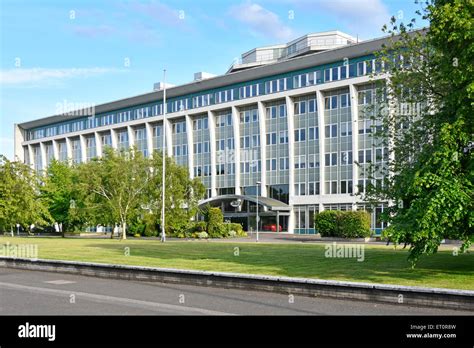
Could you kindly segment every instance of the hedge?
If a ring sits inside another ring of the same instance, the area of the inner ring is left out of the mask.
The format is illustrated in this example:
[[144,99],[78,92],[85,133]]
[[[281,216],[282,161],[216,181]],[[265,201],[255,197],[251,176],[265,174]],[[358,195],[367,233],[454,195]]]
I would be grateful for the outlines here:
[[315,217],[315,229],[324,237],[356,238],[361,238],[370,237],[371,233],[370,226],[370,214],[365,211],[334,211],[328,210],[317,214]]

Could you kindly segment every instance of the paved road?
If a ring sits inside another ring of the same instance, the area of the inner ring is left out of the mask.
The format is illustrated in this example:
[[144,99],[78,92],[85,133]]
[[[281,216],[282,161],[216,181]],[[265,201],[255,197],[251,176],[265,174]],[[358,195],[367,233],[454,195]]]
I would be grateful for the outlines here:
[[106,279],[46,272],[0,268],[0,315],[230,315],[234,314],[241,315],[448,315],[472,315],[472,312],[416,307],[397,305],[295,296],[293,300],[288,295],[251,291],[157,283]]

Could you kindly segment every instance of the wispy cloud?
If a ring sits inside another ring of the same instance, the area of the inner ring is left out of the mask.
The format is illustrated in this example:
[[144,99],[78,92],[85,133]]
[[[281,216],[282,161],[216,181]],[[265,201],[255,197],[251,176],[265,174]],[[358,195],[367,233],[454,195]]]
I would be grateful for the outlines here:
[[136,2],[132,3],[128,6],[128,9],[147,16],[151,17],[159,22],[170,26],[181,27],[185,26],[185,20],[187,16],[186,12],[183,10],[173,8],[167,5],[157,1],[150,1],[145,3],[140,2]]
[[94,67],[92,68],[58,68],[54,69],[48,68],[28,68],[24,69],[22,68],[2,70],[0,72],[0,83],[6,85],[14,85],[55,81],[71,78],[84,77],[88,77],[100,75],[107,73],[120,71],[119,69],[98,67]]
[[288,26],[283,24],[279,16],[272,11],[268,10],[256,3],[246,2],[230,8],[230,15],[248,26],[254,35],[259,35],[278,40],[285,41],[293,38],[294,34],[293,30]]
[[358,35],[363,38],[372,38],[382,35],[381,28],[384,24],[389,22],[391,15],[387,7],[382,0],[293,0],[288,2],[297,8],[301,11],[318,15],[324,14],[324,15],[335,19],[334,29],[342,30],[338,25],[342,25],[349,30],[348,34],[355,36]]
[[115,28],[109,25],[100,25],[98,26],[74,26],[73,28],[73,32],[78,35],[93,38],[98,37],[107,36],[116,32]]

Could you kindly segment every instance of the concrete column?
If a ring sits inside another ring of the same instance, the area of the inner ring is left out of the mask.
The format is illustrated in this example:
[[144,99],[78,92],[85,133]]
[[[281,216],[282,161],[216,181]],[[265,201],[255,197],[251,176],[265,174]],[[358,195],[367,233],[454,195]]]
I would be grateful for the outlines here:
[[[168,118],[167,117],[166,122],[163,123],[163,132],[166,132],[166,153],[168,157],[172,157],[172,146],[173,148],[172,133],[171,124]],[[187,129],[187,132],[192,131],[192,127],[191,129]]]
[[102,157],[102,148],[101,137],[99,133],[98,132],[94,132],[96,147],[96,156],[98,157]]
[[186,126],[187,132],[186,132],[188,151],[188,160],[189,174],[191,179],[194,178],[194,161],[193,134],[193,126],[191,117],[187,114],[185,116]]
[[56,140],[52,140],[53,151],[53,155],[55,160],[59,160],[59,154],[58,141]]
[[117,149],[118,148],[118,144],[117,131],[114,129],[112,129],[110,130],[111,134],[111,145],[113,149]]
[[288,140],[289,172],[289,205],[292,207],[288,221],[288,233],[294,233],[295,222],[295,218],[293,208],[293,198],[295,194],[295,187],[294,156],[294,104],[292,98],[286,95],[285,99],[286,103],[287,115]]
[[234,140],[234,152],[235,174],[235,194],[240,196],[241,192],[241,182],[240,177],[241,179],[240,164],[240,118],[238,109],[234,106],[231,107],[232,115],[233,132]]
[[266,197],[267,195],[267,187],[266,182],[267,184],[266,175],[267,171],[266,164],[266,120],[265,106],[260,100],[258,103],[259,122],[260,148],[261,170],[261,175],[260,182],[261,180],[260,191],[260,195]]
[[68,137],[66,137],[66,145],[67,159],[68,163],[71,163],[72,159],[72,148],[71,139]]
[[24,150],[22,144],[25,140],[24,138],[25,132],[25,131],[21,129],[18,125],[19,124],[14,124],[14,158],[23,163],[25,162]]
[[47,160],[45,146],[44,142],[42,142],[38,145],[40,145],[40,149],[41,165],[40,170],[46,169],[47,165]]
[[81,158],[81,162],[85,163],[87,160],[87,155],[86,150],[87,152],[85,137],[84,135],[80,135],[79,137],[80,141],[80,148]]
[[324,99],[322,91],[317,91],[316,93],[318,116],[319,139],[319,143],[320,169],[320,195],[321,197],[326,194],[325,189],[325,133],[324,110]]
[[[355,162],[358,158],[359,144],[358,139],[359,141],[358,126],[358,100],[357,89],[354,84],[350,84],[349,86],[351,105],[352,134],[352,143],[353,161]],[[353,194],[358,193],[358,184],[359,168],[357,164],[353,163],[352,167],[353,171],[352,179],[353,181]]]
[[34,156],[33,147],[32,145],[28,145],[28,152],[30,164],[31,169],[32,168],[34,168],[35,160]]
[[217,193],[216,158],[216,145],[215,122],[215,117],[212,111],[208,111],[207,116],[208,114],[208,120],[210,148],[210,158],[211,168],[210,172],[211,178],[211,197],[216,197]]
[[128,138],[129,144],[129,148],[132,148],[135,144],[135,137],[134,130],[131,126],[127,126]]
[[151,157],[153,153],[153,130],[151,125],[148,121],[147,123],[146,121],[145,126],[146,140],[148,156]]

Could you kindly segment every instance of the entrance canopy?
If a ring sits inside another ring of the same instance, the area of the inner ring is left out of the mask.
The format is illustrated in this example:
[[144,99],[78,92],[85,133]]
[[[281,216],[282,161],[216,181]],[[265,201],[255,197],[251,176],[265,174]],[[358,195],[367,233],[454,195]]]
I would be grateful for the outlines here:
[[[238,204],[242,204],[246,201],[251,202],[257,204],[257,197],[253,195],[221,195],[204,200],[199,203],[199,206],[204,206],[208,204],[215,206],[219,206],[220,204],[229,202],[233,206],[238,206]],[[265,207],[265,211],[282,212],[290,212],[291,209],[289,205],[285,203],[272,198],[258,196],[258,202],[259,206]]]

